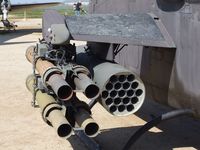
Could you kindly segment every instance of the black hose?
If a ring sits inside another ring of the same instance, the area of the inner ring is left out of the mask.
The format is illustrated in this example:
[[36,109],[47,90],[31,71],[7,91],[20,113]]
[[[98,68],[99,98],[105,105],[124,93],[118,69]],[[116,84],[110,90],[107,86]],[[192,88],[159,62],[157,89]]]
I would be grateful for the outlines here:
[[185,115],[194,115],[194,112],[192,110],[188,109],[182,109],[180,110],[176,110],[163,114],[158,117],[157,117],[149,122],[148,122],[134,133],[129,139],[127,143],[125,145],[123,149],[124,150],[129,150],[131,148],[132,144],[133,144],[146,132],[153,127],[157,125],[163,121],[175,118],[176,117],[182,116]]

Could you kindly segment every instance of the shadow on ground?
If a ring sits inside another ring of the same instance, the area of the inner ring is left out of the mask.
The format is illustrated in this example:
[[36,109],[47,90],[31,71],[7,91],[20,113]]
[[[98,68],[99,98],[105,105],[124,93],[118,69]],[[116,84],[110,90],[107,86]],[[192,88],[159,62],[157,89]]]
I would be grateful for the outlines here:
[[[189,129],[179,129],[179,127],[175,127],[174,129],[166,129],[165,131],[157,133],[151,132],[149,131],[142,136],[136,143],[132,145],[131,149],[143,149],[148,150],[146,149],[156,150],[160,149],[165,150],[171,150],[174,148],[188,147],[192,147],[198,149],[200,149],[199,138],[200,138],[200,134],[194,136],[190,133]],[[97,142],[101,145],[104,150],[112,150],[110,149],[118,150],[122,150],[124,146],[133,133],[138,129],[139,129],[139,126],[135,127],[119,128],[117,128],[102,132],[96,139]],[[178,134],[182,134],[181,138]]]
[[[200,137],[200,134],[192,135],[194,134],[190,133],[190,129],[188,129],[184,127],[179,128],[181,125],[181,123],[172,129],[166,129],[165,131],[157,133],[151,132],[149,131],[142,136],[136,143],[132,145],[131,149],[140,149],[138,150],[144,149],[159,150],[157,149],[167,150],[171,150],[174,148],[179,148],[184,147],[189,148],[187,147],[193,148],[200,149],[200,145],[199,141]],[[117,128],[105,130],[103,130],[101,134],[96,137],[95,140],[101,146],[102,150],[122,150],[122,149],[128,140],[131,136],[140,126],[136,126],[138,127]],[[74,150],[83,150],[83,149],[82,145],[80,148],[80,143],[81,141],[76,137],[72,137],[74,138],[70,140],[70,142]],[[188,117],[184,120],[187,121]],[[183,123],[188,123],[186,122],[181,122]]]
[[[147,149],[156,150],[160,149],[165,150],[171,150],[175,148],[181,148],[185,147],[185,149],[191,148],[200,149],[200,141],[199,143],[200,135],[200,121],[189,117],[182,117],[170,120],[161,123],[157,127],[161,131],[155,132],[148,131],[140,138],[139,138],[137,142],[131,146],[131,149],[137,150]],[[98,135],[94,140],[101,145],[102,150],[121,150],[129,139],[141,126],[134,126],[132,127],[128,127],[114,128],[105,130],[101,130],[101,134]],[[147,101],[142,108],[136,115],[145,120],[150,121],[152,117],[157,116],[163,113],[172,110],[169,108],[150,101]],[[80,141],[77,137],[73,137],[73,138],[70,142],[74,150],[82,150],[83,147],[80,148]]]
[[26,42],[28,41],[22,42],[13,42],[5,43],[6,41],[17,38],[21,36],[22,36],[34,33],[41,33],[41,29],[19,29],[15,31],[2,31],[1,29],[0,34],[0,45],[16,44],[28,43],[28,42],[32,43],[30,42],[37,42],[35,41],[30,41]]

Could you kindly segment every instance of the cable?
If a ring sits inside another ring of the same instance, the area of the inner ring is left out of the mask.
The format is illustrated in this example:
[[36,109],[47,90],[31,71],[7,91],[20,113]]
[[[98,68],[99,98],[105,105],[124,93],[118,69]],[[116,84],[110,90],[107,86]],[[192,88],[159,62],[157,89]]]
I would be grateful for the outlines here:
[[123,149],[124,150],[129,150],[131,148],[132,144],[133,144],[146,132],[153,127],[157,125],[163,121],[175,118],[180,116],[187,115],[194,115],[194,112],[192,110],[188,109],[183,109],[179,110],[176,110],[163,114],[158,117],[157,117],[149,122],[148,122],[143,126],[139,129],[133,134],[125,145]]

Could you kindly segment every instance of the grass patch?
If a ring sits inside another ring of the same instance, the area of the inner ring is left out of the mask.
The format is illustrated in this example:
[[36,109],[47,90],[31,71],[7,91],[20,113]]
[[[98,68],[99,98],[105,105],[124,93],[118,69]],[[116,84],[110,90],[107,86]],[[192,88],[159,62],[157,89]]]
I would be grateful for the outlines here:
[[[73,8],[73,6],[69,5],[65,5],[61,6],[55,6],[47,9],[54,9],[56,10],[61,14],[70,16],[75,15]],[[28,9],[26,12],[26,18],[41,18],[43,14],[47,8],[45,8],[45,9],[41,7],[42,8]],[[12,12],[12,10],[9,14],[9,18],[14,19],[23,19],[24,17],[24,15],[25,9],[23,9],[16,12]],[[88,10],[87,7],[88,6],[83,6],[84,10],[88,11],[86,10]]]

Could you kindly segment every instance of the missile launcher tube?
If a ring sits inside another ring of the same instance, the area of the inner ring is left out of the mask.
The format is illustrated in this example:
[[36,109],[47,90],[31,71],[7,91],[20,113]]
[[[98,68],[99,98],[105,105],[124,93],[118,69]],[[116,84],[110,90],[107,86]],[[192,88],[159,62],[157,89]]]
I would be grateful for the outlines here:
[[[62,112],[59,108],[60,107],[54,107],[56,106],[49,108],[48,112],[49,110],[50,112],[48,115],[47,119],[56,130],[59,137],[67,139],[65,138],[67,138],[71,136],[72,132],[72,128],[68,121],[67,120],[64,116]],[[50,110],[51,108],[53,110],[51,111]]]
[[90,137],[94,137],[98,135],[99,131],[99,127],[98,125],[86,110],[82,108],[80,108],[75,114],[74,116],[77,123],[84,131],[86,135]]
[[57,74],[52,74],[49,78],[47,82],[48,86],[49,84],[53,90],[58,97],[62,100],[69,100],[72,96],[73,94],[72,89],[63,78],[61,75]]
[[32,46],[28,48],[26,52],[26,57],[29,62],[33,64],[35,63],[35,65],[38,72],[42,77],[46,76],[45,80],[43,77],[43,82],[46,85],[51,87],[54,92],[58,97],[59,99],[64,100],[68,100],[72,97],[73,93],[72,89],[69,85],[64,79],[62,75],[62,73],[55,65],[50,62],[46,60],[44,60],[40,58],[37,59],[36,62],[34,62],[34,51],[35,47],[33,46]]
[[[46,60],[42,60],[40,57],[38,60],[37,58],[36,67],[36,68],[39,74],[42,75],[46,72],[47,68],[52,68],[56,66],[50,62]],[[27,59],[30,63],[34,64],[34,49],[37,47],[33,46],[31,46],[27,48],[26,54],[25,54]]]
[[33,94],[36,92],[36,99],[38,104],[40,108],[43,113],[43,117],[45,121],[51,123],[51,124],[55,129],[57,132],[58,136],[64,138],[68,138],[72,133],[72,128],[71,126],[63,114],[61,110],[61,106],[58,104],[56,104],[56,102],[54,98],[46,93],[42,93],[42,92],[43,91],[39,90],[34,91],[34,87],[33,86],[35,82],[35,77],[32,75],[31,75],[27,77],[26,84],[28,90]]
[[99,97],[100,91],[99,87],[85,74],[83,73],[78,73],[77,77],[74,78],[74,82],[77,88],[78,89],[83,90],[83,91],[87,98],[91,99],[95,99],[95,98]]

